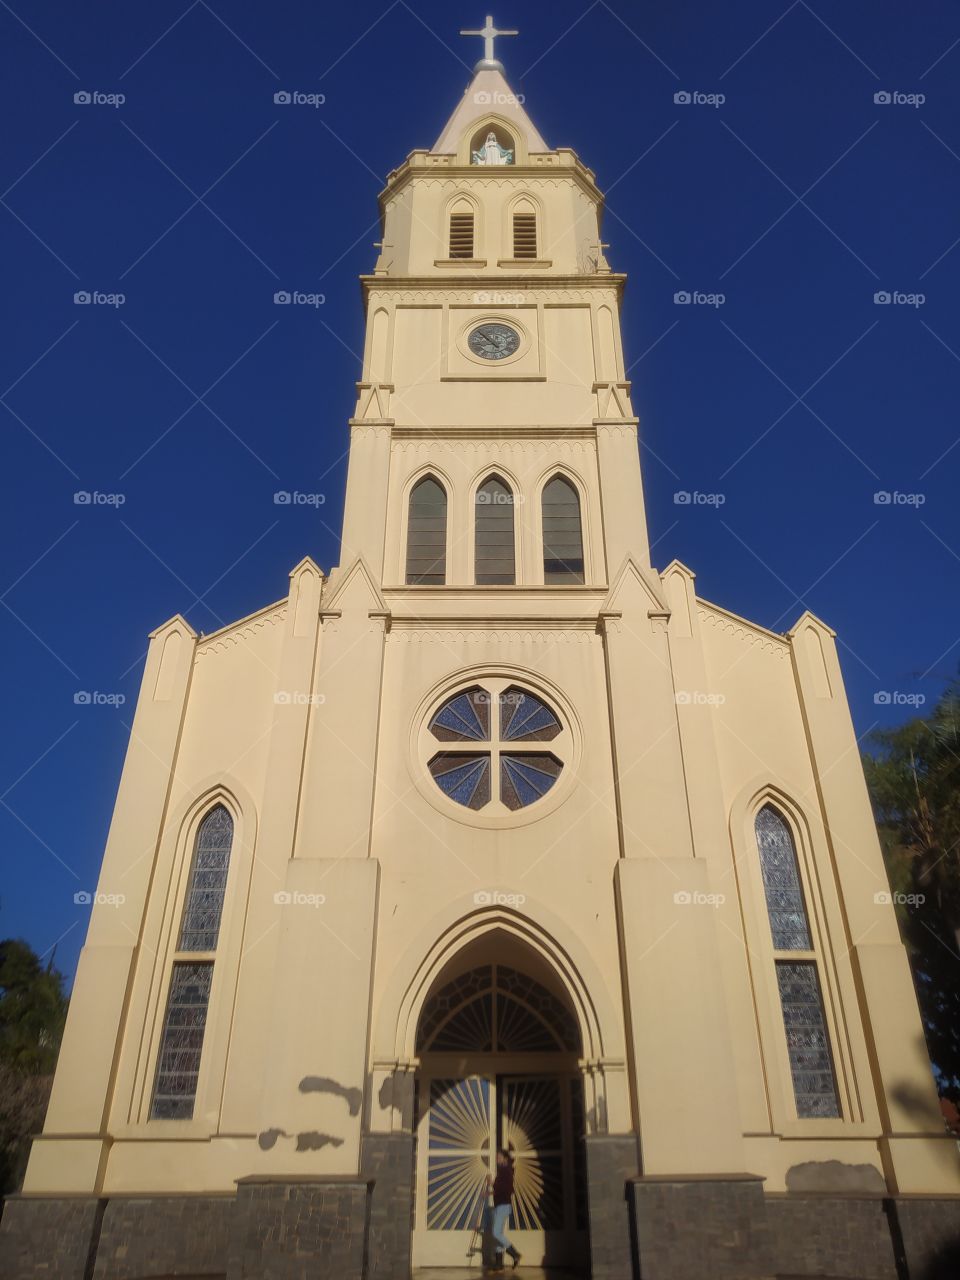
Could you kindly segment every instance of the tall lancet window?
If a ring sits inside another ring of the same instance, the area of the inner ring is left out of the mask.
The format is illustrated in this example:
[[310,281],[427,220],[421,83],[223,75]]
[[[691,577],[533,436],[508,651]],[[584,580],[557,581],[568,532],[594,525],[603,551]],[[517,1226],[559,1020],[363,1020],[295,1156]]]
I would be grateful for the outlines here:
[[205,816],[197,830],[186,899],[172,969],[151,1110],[152,1119],[189,1119],[193,1116],[209,1001],[234,832],[232,817],[223,805],[218,805]]
[[774,951],[776,975],[786,1035],[797,1113],[800,1118],[839,1118],[840,1111],[818,967],[793,836],[785,818],[769,804],[759,811],[755,825],[763,883]]
[[410,494],[407,537],[406,582],[415,585],[443,585],[445,581],[446,549],[447,495],[441,484],[431,476],[426,476],[416,484]]
[[475,505],[475,580],[478,585],[515,584],[515,580],[514,497],[511,488],[496,475],[488,478],[477,491]]
[[543,553],[544,557],[544,580],[546,584],[584,583],[584,561],[580,505],[578,495],[572,484],[562,476],[555,476],[544,488],[542,496]]

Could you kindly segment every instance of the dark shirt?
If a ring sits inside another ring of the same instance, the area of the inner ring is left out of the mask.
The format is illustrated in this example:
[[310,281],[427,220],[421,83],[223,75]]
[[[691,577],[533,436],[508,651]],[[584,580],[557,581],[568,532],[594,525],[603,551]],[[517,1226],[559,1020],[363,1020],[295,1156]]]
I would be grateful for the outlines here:
[[513,1193],[514,1179],[513,1168],[509,1165],[499,1166],[493,1183],[493,1196],[494,1206],[510,1204]]

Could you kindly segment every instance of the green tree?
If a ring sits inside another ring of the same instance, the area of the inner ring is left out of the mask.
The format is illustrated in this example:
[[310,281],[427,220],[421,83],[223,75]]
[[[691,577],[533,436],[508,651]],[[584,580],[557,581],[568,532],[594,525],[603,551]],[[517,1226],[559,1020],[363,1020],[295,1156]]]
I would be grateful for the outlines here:
[[918,717],[894,729],[878,731],[872,735],[873,750],[863,760],[903,939],[910,957],[929,1052],[942,1094],[960,1102],[960,684],[953,680],[928,717]]
[[19,1187],[25,1169],[30,1137],[38,1131],[43,1123],[67,1009],[63,977],[50,963],[45,966],[26,941],[11,939],[0,942],[0,1192],[7,1194]]

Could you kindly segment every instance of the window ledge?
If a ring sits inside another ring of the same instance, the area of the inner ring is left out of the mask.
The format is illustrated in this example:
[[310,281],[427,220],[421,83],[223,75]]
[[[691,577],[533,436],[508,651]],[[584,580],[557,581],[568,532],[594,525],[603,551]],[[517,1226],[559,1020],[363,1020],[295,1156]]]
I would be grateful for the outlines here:
[[452,259],[442,259],[434,260],[434,266],[440,268],[482,268],[487,266],[487,260],[477,259],[456,258]]
[[552,267],[553,260],[521,258],[512,258],[510,259],[499,259],[497,265],[500,267],[516,269],[543,269]]

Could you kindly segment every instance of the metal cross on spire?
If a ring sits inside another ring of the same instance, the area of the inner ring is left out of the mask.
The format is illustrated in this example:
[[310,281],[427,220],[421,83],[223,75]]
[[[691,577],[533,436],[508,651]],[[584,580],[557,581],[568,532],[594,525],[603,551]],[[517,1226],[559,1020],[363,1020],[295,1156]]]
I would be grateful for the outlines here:
[[487,15],[484,29],[477,30],[461,30],[460,35],[465,36],[478,36],[484,38],[484,57],[476,63],[474,70],[503,70],[503,64],[495,57],[494,46],[495,37],[502,37],[515,36],[519,34],[517,30],[499,30],[495,28],[492,16]]

